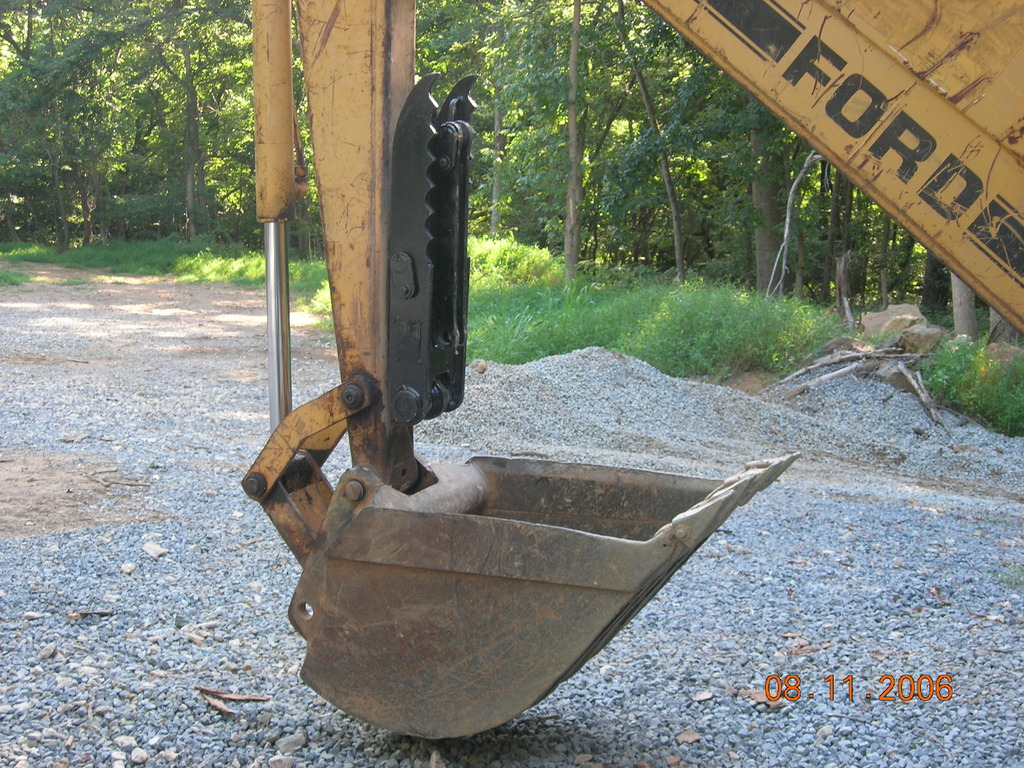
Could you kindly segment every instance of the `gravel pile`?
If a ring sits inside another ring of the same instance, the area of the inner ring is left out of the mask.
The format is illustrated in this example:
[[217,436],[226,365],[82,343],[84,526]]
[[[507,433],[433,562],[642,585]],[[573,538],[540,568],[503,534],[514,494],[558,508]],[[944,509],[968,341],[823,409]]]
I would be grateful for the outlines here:
[[[805,456],[772,488],[739,511],[604,652],[546,700],[504,727],[471,738],[434,743],[397,736],[349,719],[313,694],[296,677],[305,648],[285,617],[299,569],[260,509],[241,494],[238,481],[267,436],[260,296],[226,287],[153,284],[96,286],[31,285],[0,289],[5,331],[0,343],[0,462],[27,450],[108,463],[133,482],[80,509],[83,524],[123,506],[150,519],[0,542],[0,766],[620,766],[1003,766],[1024,764],[1021,644],[1024,627],[1024,440],[1001,437],[950,416],[946,428],[932,424],[915,399],[872,381],[842,380],[787,401],[781,391],[754,397],[712,385],[672,379],[637,361],[592,348],[522,366],[480,365],[471,370],[465,407],[418,429],[418,448],[431,460],[459,460],[480,452],[654,468],[720,479],[749,461],[798,449]],[[297,339],[297,403],[335,385],[337,371],[322,336],[308,331]],[[764,701],[765,680],[772,675],[800,677],[799,699],[778,708]],[[928,695],[943,674],[942,698],[881,701],[888,675]],[[235,714],[215,710],[195,686],[268,697],[265,701],[223,701]]]

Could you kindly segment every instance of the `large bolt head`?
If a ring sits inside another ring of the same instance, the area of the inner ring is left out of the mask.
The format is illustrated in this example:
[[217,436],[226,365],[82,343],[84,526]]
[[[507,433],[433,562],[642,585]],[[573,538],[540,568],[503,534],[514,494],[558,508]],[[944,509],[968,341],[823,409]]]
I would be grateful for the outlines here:
[[342,399],[346,407],[353,409],[359,408],[363,405],[365,397],[363,390],[356,383],[349,383],[343,390],[342,395]]
[[257,500],[262,498],[267,493],[267,483],[265,477],[261,474],[257,472],[251,472],[243,479],[242,486],[247,495]]
[[410,388],[405,387],[394,394],[392,398],[392,405],[396,419],[405,423],[411,423],[416,421],[420,418],[423,406],[421,396]]
[[352,480],[347,482],[344,488],[344,493],[347,498],[352,501],[359,501],[363,496],[365,492],[365,489],[362,483],[357,480]]

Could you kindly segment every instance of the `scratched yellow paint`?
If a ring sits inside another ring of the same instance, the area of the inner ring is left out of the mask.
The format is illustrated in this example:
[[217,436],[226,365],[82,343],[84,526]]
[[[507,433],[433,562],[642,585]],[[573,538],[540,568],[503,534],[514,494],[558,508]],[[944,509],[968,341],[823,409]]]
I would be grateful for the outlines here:
[[[361,372],[378,382],[386,382],[386,302],[387,228],[390,143],[394,122],[413,84],[415,0],[298,0],[296,5],[329,276],[342,380]],[[375,407],[349,421],[353,463],[374,466],[388,483],[396,462],[407,474],[412,460],[411,436]]]
[[288,221],[292,218],[295,194],[292,128],[293,118],[291,3],[287,0],[253,0],[253,79],[254,101],[256,184],[256,212],[260,222]]
[[938,89],[967,116],[1019,157],[1024,149],[1019,141],[1024,131],[1024,3],[1014,0],[923,2],[893,2],[889,0],[830,0],[827,4],[840,14],[847,15],[860,32],[873,38],[880,47],[888,48],[914,72]]
[[644,0],[861,187],[1018,328],[1024,330],[1024,176],[1020,141],[1024,125],[1024,3],[999,0],[985,2],[896,0]]

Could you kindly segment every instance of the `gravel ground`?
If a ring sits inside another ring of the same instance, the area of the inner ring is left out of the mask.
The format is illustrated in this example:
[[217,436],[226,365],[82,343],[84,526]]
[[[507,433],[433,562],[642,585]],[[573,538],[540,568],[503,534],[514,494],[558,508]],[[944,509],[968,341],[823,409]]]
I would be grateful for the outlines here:
[[[460,460],[475,453],[522,454],[668,470],[721,479],[751,460],[799,449],[805,456],[773,487],[741,510],[603,652],[543,702],[507,725],[475,737],[437,742],[402,737],[353,721],[317,697],[297,679],[304,644],[287,623],[286,607],[299,570],[260,509],[242,495],[238,482],[267,435],[260,295],[224,286],[153,283],[34,284],[0,289],[4,331],[0,346],[0,460],[31,452],[114,465],[128,482],[81,506],[78,523],[108,520],[113,509],[144,520],[0,541],[0,765],[5,766],[355,766],[1010,766],[1023,764],[1021,639],[1024,634],[1024,439],[1006,439],[950,417],[948,428],[933,425],[913,398],[871,381],[841,380],[786,402],[781,391],[754,397],[716,386],[672,379],[639,362],[594,348],[517,367],[492,364],[470,373],[467,403],[459,412],[420,428],[419,449],[432,460]],[[297,403],[335,385],[337,372],[325,337],[307,330],[296,337]],[[948,674],[950,699],[880,701],[887,675],[922,681]],[[769,675],[799,675],[800,699],[777,709],[757,700]],[[228,702],[237,714],[221,714],[200,697],[196,685],[266,696],[266,701]]]

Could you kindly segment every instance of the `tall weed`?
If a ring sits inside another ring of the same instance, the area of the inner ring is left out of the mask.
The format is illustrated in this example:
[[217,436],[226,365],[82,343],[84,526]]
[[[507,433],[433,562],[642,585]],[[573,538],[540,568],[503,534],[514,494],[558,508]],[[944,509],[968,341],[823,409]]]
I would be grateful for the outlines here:
[[564,264],[546,249],[522,244],[510,239],[492,239],[471,237],[469,241],[468,248],[470,260],[471,278],[473,285],[482,288],[491,286],[531,284],[554,285],[564,280]]
[[661,294],[659,302],[650,304],[650,315],[629,336],[621,351],[645,360],[664,372],[677,376],[701,375],[719,377],[742,371],[764,371],[783,373],[839,332],[828,311],[810,307],[792,299],[770,300],[760,295],[725,285],[694,283],[683,286],[675,286]]
[[510,363],[519,363],[588,346],[601,346],[643,359],[669,375],[723,377],[735,372],[753,370],[784,373],[840,331],[829,313],[789,300],[770,300],[729,286],[697,284],[683,286],[665,281],[642,280],[631,284],[573,284],[556,289],[525,286],[486,289],[471,295],[470,355]]

